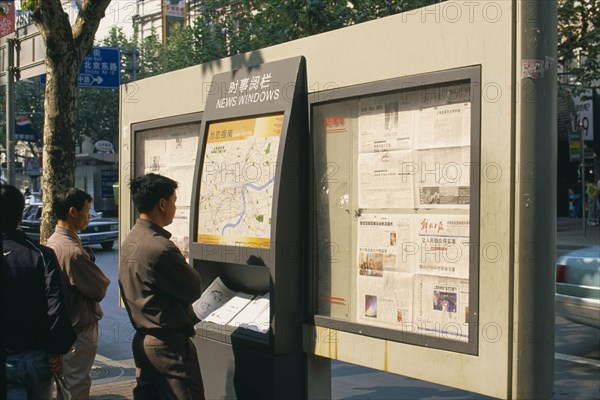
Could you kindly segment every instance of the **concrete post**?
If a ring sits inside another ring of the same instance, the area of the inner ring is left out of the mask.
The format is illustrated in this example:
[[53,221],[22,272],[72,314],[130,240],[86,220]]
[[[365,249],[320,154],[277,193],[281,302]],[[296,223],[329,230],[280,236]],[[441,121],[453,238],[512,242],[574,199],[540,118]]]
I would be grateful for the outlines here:
[[552,399],[554,376],[555,269],[556,243],[556,184],[557,128],[556,124],[557,92],[556,64],[557,54],[557,0],[537,0],[532,1],[517,1],[516,30],[517,64],[517,80],[520,88],[516,101],[516,125],[515,156],[517,165],[515,209],[515,238],[517,242],[515,258],[514,336],[512,399]]

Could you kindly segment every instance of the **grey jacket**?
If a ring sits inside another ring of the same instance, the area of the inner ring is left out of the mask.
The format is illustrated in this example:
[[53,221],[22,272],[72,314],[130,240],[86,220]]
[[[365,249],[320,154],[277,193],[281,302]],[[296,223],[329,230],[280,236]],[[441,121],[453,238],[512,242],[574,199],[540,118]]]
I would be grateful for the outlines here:
[[186,261],[179,248],[170,240],[171,234],[154,223],[139,218],[121,246],[120,258],[119,284],[133,327],[137,330],[153,330],[160,329],[189,331],[199,321],[192,309],[192,303],[200,297],[201,293],[200,275]]
[[102,318],[103,314],[99,302],[105,297],[110,281],[102,271],[91,259],[88,253],[84,248],[78,236],[68,229],[56,225],[55,231],[48,240],[46,245],[55,251],[60,267],[65,275],[70,292],[70,305],[69,309],[71,321],[76,332],[82,331],[85,327],[96,322]]

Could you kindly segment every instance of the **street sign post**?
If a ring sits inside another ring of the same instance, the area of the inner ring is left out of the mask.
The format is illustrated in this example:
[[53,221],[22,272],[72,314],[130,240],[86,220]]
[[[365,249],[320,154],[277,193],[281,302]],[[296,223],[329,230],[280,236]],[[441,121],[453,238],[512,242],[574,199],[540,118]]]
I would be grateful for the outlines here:
[[[94,47],[91,53],[84,58],[81,66],[79,78],[79,87],[99,88],[108,89],[117,89],[120,84],[120,52],[118,48]],[[40,75],[40,83],[46,84],[46,74]]]

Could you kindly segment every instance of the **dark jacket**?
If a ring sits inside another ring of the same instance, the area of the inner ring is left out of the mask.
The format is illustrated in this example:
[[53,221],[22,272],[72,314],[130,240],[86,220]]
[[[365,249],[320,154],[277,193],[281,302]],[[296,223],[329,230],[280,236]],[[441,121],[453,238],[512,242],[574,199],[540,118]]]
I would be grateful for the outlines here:
[[13,233],[3,234],[2,242],[3,252],[4,286],[3,290],[4,300],[4,309],[2,322],[5,332],[5,349],[7,353],[19,353],[46,349],[50,355],[63,354],[67,352],[75,340],[76,336],[71,324],[68,311],[68,290],[54,253],[51,249],[33,242],[20,230]]
[[200,275],[186,261],[178,247],[170,239],[171,233],[148,221],[138,219],[135,225],[125,239],[121,247],[120,257],[119,283],[133,327],[137,330],[151,330],[160,329],[189,331],[199,321],[190,305],[201,296]]

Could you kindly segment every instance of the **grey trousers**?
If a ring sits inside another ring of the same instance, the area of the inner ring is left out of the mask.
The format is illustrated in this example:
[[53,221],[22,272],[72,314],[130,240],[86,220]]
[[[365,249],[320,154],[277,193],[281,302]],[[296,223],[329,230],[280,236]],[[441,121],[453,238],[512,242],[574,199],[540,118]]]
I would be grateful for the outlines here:
[[133,392],[135,400],[157,399],[180,400],[204,400],[204,389],[199,364],[195,347],[188,336],[182,332],[162,331],[150,334],[136,333],[133,339],[132,347],[136,370],[136,376],[137,384]]
[[96,322],[85,327],[82,331],[77,334],[76,340],[67,354],[63,355],[62,371],[73,400],[88,400],[90,389],[92,383],[91,372],[98,346],[98,323]]

